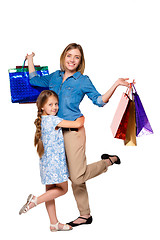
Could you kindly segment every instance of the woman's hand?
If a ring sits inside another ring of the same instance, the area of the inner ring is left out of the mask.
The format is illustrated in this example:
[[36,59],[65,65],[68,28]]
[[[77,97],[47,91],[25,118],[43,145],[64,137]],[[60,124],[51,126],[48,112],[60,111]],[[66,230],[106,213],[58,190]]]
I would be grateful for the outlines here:
[[28,55],[29,54],[26,55],[25,60],[28,60],[28,62],[29,74],[33,72],[35,72],[35,68],[33,62],[33,58],[35,55],[35,54],[33,51],[32,54]]
[[130,83],[126,82],[130,79],[128,78],[119,78],[107,92],[103,95],[102,94],[102,99],[104,103],[107,103],[115,91],[118,86],[123,86],[130,87]]
[[119,85],[129,87],[130,85],[131,84],[126,81],[130,79],[128,78],[119,78],[116,82],[117,86],[121,86]]
[[26,55],[25,60],[29,60],[27,61],[32,60],[34,59],[32,58],[36,55],[35,54],[33,51],[32,54],[28,55],[29,54]]

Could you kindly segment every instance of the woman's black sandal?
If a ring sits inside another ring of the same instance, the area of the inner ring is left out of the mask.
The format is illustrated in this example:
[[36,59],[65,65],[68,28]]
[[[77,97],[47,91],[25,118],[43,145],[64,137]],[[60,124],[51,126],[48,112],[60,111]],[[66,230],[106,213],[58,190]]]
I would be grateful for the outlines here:
[[78,218],[87,220],[85,221],[87,222],[77,224],[72,222],[76,221],[75,220],[69,223],[66,223],[69,225],[73,227],[74,227],[84,224],[91,224],[93,220],[92,216],[88,217],[90,218],[78,217]]
[[[103,160],[109,159],[112,165],[115,164],[121,164],[120,158],[119,157],[115,155],[103,154],[101,157],[102,161]],[[110,157],[117,157],[117,161],[113,162]]]

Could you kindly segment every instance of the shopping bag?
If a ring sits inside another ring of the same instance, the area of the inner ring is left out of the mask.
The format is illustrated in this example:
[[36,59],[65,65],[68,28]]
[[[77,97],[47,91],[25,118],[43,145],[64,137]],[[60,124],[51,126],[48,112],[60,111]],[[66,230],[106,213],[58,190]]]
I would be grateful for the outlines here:
[[[46,88],[38,87],[34,87],[30,85],[29,80],[29,75],[28,68],[29,67],[25,66],[25,60],[23,66],[17,66],[16,68],[12,68],[8,70],[9,73],[10,85],[11,99],[12,103],[31,103],[36,102],[38,95]],[[46,66],[42,66],[42,67],[38,65],[39,66],[35,66],[35,69],[38,75],[40,76],[44,76],[49,74],[48,67]]]
[[127,125],[128,123],[129,117],[130,101],[131,101],[128,93],[123,93],[118,106],[114,116],[110,127],[114,137],[116,138],[125,140],[126,138]]
[[136,126],[135,111],[135,103],[133,99],[132,101],[130,101],[129,117],[128,126],[127,124],[126,139],[124,141],[124,145],[127,146],[135,146],[137,145],[136,140]]
[[136,136],[139,137],[143,135],[153,134],[153,131],[150,124],[147,116],[141,101],[139,96],[136,90],[134,84],[133,87],[133,95],[135,103],[136,120]]

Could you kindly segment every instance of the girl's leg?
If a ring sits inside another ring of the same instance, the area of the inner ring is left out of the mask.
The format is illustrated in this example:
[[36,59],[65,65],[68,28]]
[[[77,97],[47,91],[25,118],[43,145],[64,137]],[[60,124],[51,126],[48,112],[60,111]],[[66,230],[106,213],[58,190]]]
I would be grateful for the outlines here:
[[[55,199],[51,199],[53,200],[47,201],[45,203],[46,207],[50,221],[50,224],[54,224],[53,225],[57,223],[58,221],[56,214]],[[46,197],[49,198],[48,194],[48,190],[50,195],[51,192],[49,191],[54,190],[55,190],[55,187],[48,185],[46,185],[46,195],[47,193]],[[68,187],[68,185],[67,183],[67,187],[66,184],[64,185],[63,186],[64,191],[62,192],[67,191]],[[39,201],[43,201],[44,196],[43,195],[44,195],[44,194],[39,197]],[[64,225],[60,223],[59,224],[59,228],[63,228]],[[55,229],[52,227],[50,227],[50,230]],[[60,190],[59,188],[58,190]],[[57,189],[56,190],[57,192]]]
[[55,200],[54,199],[48,202],[45,202],[45,204],[48,214],[50,220],[50,224],[56,224],[58,221],[56,214]]
[[[68,190],[68,183],[67,181],[65,182],[57,184],[47,185],[46,186],[46,192],[38,197],[37,198],[37,205],[38,205],[44,202],[48,202],[53,200],[54,199],[65,194]],[[34,203],[31,202],[29,205],[29,209],[33,208],[35,206]]]
[[48,202],[56,198],[65,194],[66,192],[67,194],[68,188],[68,183],[67,181],[62,183],[51,185],[46,185],[46,192],[37,198],[37,204],[40,204],[44,202]]
[[[68,182],[63,182],[63,183],[51,185],[46,185],[46,192],[37,198],[37,205],[42,203],[45,202],[46,208],[49,216],[50,222],[50,224],[56,224],[58,221],[56,214],[55,199],[56,198],[65,194],[68,190]],[[59,223],[58,227],[61,229],[63,228],[64,224]],[[35,205],[32,203],[31,202],[29,208],[31,209]],[[51,230],[55,228],[51,227],[50,227]]]

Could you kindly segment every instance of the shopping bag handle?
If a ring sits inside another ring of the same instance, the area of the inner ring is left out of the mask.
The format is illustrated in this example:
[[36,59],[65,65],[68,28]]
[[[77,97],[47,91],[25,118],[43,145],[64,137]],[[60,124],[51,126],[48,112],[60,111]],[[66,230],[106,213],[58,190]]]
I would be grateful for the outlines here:
[[24,72],[25,64],[26,59],[25,59],[22,66],[16,66],[16,69],[22,69],[22,72]]
[[137,91],[135,87],[135,80],[134,78],[132,85],[132,93],[134,89],[135,93],[137,93]]
[[24,70],[26,59],[25,59],[22,66],[22,72],[24,75]]
[[[27,68],[29,66],[25,66],[26,59],[25,59],[22,66],[16,66],[16,69],[20,68],[21,70],[22,68],[22,72],[24,72],[24,68]],[[35,69],[37,66],[37,68],[41,66],[39,65],[34,65]]]
[[23,71],[24,73],[24,70],[26,59],[25,59],[22,66]]
[[134,87],[135,82],[135,78],[131,84],[130,82],[130,85],[127,89],[125,94],[127,98],[128,96],[131,100],[131,92],[133,92],[133,86],[135,90],[136,93],[135,85]]
[[132,84],[131,82],[130,85],[127,89],[125,95],[130,98],[131,94]]
[[[22,69],[22,66],[16,66],[16,69]],[[40,67],[40,65],[34,65],[34,67]],[[24,68],[28,68],[28,66],[24,66]]]

